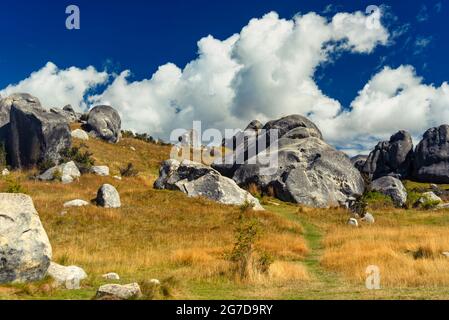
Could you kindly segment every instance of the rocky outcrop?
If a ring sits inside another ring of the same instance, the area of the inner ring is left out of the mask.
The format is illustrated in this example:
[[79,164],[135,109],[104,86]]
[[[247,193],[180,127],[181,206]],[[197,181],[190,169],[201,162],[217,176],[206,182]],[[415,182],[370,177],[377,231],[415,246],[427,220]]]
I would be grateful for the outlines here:
[[322,140],[316,137],[292,138],[287,131],[278,142],[278,149],[272,152],[272,156],[277,158],[277,166],[269,174],[265,165],[258,164],[256,160],[249,159],[246,164],[240,166],[236,171],[233,177],[239,186],[246,186],[255,183],[261,190],[268,191],[272,189],[276,197],[284,201],[292,202],[314,207],[327,207],[345,205],[348,199],[361,196],[364,191],[364,182],[359,172],[352,164],[349,158],[343,153],[336,150]]
[[98,289],[96,295],[96,299],[102,299],[106,297],[125,300],[133,299],[138,298],[142,295],[140,287],[137,283],[132,283],[125,285],[113,284],[109,284],[103,285]]
[[118,192],[115,187],[109,184],[105,184],[98,190],[96,199],[97,205],[98,205],[105,208],[119,208],[121,207],[121,203],[120,196]]
[[405,206],[407,199],[408,195],[406,189],[400,180],[391,176],[385,176],[375,180],[371,184],[371,190],[379,192],[387,196],[391,197],[394,203],[397,207],[401,207]]
[[88,114],[86,128],[89,133],[94,136],[102,139],[106,141],[111,143],[115,143],[119,142],[120,137],[121,133],[121,119],[118,113],[115,109],[110,106],[100,105],[102,106],[97,106],[91,109]]
[[96,175],[101,176],[109,176],[110,172],[109,167],[107,166],[92,166],[90,170],[90,172]]
[[71,144],[71,138],[69,125],[64,117],[47,111],[42,108],[38,99],[26,94],[18,94],[11,98],[10,124],[9,141],[7,148],[8,153],[12,167],[17,168],[27,168],[35,165],[43,161],[50,161],[57,163],[61,157],[60,154],[63,150],[69,148]]
[[370,154],[363,167],[362,171],[374,180],[383,176],[391,175],[400,178],[406,178],[410,176],[412,168],[413,156],[413,142],[410,134],[405,131],[399,131],[391,137],[389,141],[379,142],[375,148]]
[[418,145],[415,151],[414,162],[414,169],[413,176],[417,181],[436,183],[449,183],[449,125],[443,125],[436,128],[431,128],[424,133],[422,141]]
[[51,261],[52,251],[47,235],[43,227],[33,203],[32,199],[28,196],[23,194],[8,194],[0,193],[0,283],[37,281],[44,278]]
[[62,183],[66,184],[71,183],[76,179],[77,179],[81,176],[80,172],[74,161],[70,161],[70,162],[62,164],[58,166],[53,167],[49,169],[37,177],[40,181],[51,181],[56,179],[56,178],[60,179]]
[[252,204],[255,210],[263,210],[258,200],[248,192],[242,189],[232,180],[223,176],[218,172],[212,168],[202,164],[185,160],[181,162],[171,159],[164,162],[161,167],[159,177],[153,186],[157,189],[179,190],[185,193],[190,197],[205,197],[220,203],[232,205],[242,205],[248,202]]

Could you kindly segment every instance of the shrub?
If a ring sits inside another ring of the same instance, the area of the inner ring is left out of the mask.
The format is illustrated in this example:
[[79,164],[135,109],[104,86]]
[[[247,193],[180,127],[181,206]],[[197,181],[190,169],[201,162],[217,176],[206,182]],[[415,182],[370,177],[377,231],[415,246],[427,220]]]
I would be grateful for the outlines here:
[[132,163],[128,163],[126,167],[122,168],[120,168],[120,173],[122,177],[133,177],[137,176],[139,172],[135,169],[133,164]]
[[419,192],[413,191],[408,191],[406,206],[406,207],[410,209],[411,208],[415,207],[418,202],[418,201],[422,196]]
[[363,201],[366,201],[367,205],[374,207],[387,207],[394,206],[393,200],[388,196],[376,191],[367,191],[363,196]]
[[56,164],[56,163],[49,159],[46,159],[38,163],[37,167],[40,173],[43,173],[49,169],[57,165]]
[[26,194],[27,193],[26,189],[22,186],[18,180],[14,180],[10,178],[9,177],[6,181],[7,184],[5,192],[8,193],[22,193]]
[[63,163],[74,161],[81,173],[88,173],[92,167],[95,163],[94,159],[91,156],[93,155],[88,150],[82,151],[81,148],[89,148],[84,145],[80,147],[75,146],[64,150],[61,154]]
[[427,210],[436,208],[440,203],[440,201],[432,200],[427,200],[420,206],[424,209]]

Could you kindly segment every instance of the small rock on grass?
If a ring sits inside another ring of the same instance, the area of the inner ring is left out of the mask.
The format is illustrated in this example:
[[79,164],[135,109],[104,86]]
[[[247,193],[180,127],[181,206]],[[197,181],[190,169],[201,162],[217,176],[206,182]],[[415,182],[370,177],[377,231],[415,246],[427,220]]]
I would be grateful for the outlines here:
[[56,282],[58,286],[65,285],[66,289],[75,290],[79,289],[81,280],[86,279],[87,275],[83,269],[79,267],[75,266],[63,266],[53,262],[51,262],[47,272]]
[[76,200],[69,201],[63,204],[65,205],[62,205],[66,208],[71,207],[80,207],[89,205],[90,204],[86,201],[80,199],[76,199]]
[[109,272],[111,273],[107,273],[101,276],[105,279],[112,280],[120,280],[120,278],[118,274],[113,272]]
[[139,285],[137,283],[133,283],[125,285],[111,284],[101,285],[96,294],[96,299],[101,299],[109,297],[115,297],[119,299],[126,300],[139,298],[142,294]]
[[98,190],[97,194],[97,198],[96,199],[97,205],[106,208],[120,208],[121,206],[121,202],[119,194],[115,187],[109,184],[105,184]]

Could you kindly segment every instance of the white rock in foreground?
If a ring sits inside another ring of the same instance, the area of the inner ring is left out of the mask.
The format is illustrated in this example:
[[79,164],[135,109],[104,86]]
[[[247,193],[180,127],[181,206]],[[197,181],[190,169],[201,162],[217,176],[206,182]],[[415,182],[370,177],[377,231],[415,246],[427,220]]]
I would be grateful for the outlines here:
[[106,208],[120,208],[121,206],[121,202],[119,194],[115,187],[109,184],[104,184],[98,191],[96,201],[99,206]]
[[71,207],[80,207],[89,205],[90,204],[86,201],[79,199],[74,199],[76,200],[72,200],[65,203],[64,204],[63,206],[66,208]]
[[59,286],[64,285],[66,289],[75,290],[80,288],[80,284],[81,280],[87,279],[87,275],[83,269],[79,267],[75,266],[63,266],[53,262],[51,262],[48,271],[48,275],[52,277],[56,282]]
[[103,285],[97,290],[96,297],[97,299],[102,297],[109,296],[116,297],[120,299],[126,300],[138,298],[142,295],[139,285],[135,283],[125,285],[113,284],[109,284]]
[[89,135],[84,130],[80,129],[76,129],[71,132],[72,139],[73,138],[74,138],[86,141],[89,140]]
[[10,171],[6,168],[2,170],[2,176],[8,176],[10,173]]
[[48,268],[52,257],[52,249],[49,240],[40,220],[31,198],[27,195],[21,194],[0,193],[0,283],[38,281],[45,277]]

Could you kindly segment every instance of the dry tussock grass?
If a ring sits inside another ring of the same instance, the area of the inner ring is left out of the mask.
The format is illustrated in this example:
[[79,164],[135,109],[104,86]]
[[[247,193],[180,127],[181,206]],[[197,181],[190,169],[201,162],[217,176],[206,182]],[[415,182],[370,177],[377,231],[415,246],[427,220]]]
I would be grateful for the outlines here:
[[392,287],[445,286],[449,285],[449,275],[447,271],[449,264],[449,259],[441,254],[444,251],[448,251],[449,247],[448,227],[422,226],[410,226],[401,228],[385,226],[374,226],[356,229],[345,227],[337,227],[330,232],[323,242],[326,249],[321,263],[329,269],[339,271],[350,279],[360,282],[366,278],[365,270],[370,264],[379,266],[381,273],[382,285]]

